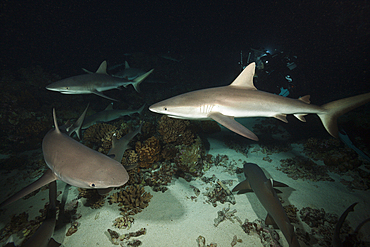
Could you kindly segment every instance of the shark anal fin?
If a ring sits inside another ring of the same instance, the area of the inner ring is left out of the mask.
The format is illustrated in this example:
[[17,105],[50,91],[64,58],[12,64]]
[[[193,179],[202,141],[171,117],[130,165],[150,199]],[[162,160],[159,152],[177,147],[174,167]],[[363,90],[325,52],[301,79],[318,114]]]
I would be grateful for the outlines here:
[[282,121],[286,123],[288,123],[287,119],[286,118],[286,114],[278,114],[273,117],[275,118]]
[[306,122],[306,119],[303,117],[307,115],[308,114],[294,114],[294,116],[298,119],[303,122]]
[[115,99],[114,99],[107,96],[100,92],[96,90],[95,90],[93,91],[92,92],[92,93],[107,99],[114,101],[120,101]]
[[236,121],[235,121],[233,117],[226,116],[218,112],[213,112],[208,115],[208,116],[220,124],[232,131],[240,135],[250,139],[253,140],[258,141],[258,137],[251,131]]

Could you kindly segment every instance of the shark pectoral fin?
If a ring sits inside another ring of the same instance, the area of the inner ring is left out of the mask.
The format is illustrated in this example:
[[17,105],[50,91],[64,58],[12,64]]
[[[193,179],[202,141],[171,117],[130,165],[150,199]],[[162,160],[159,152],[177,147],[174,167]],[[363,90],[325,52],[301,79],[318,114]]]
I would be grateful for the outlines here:
[[287,119],[286,118],[286,114],[278,114],[273,117],[275,118],[282,121],[286,123],[288,123]]
[[49,242],[47,246],[48,247],[59,247],[61,244],[57,242],[52,238],[49,240]]
[[232,189],[232,192],[243,190],[253,191],[248,180],[245,180],[241,182]]
[[294,116],[298,119],[303,122],[306,122],[306,119],[303,117],[307,115],[308,114],[294,114]]
[[29,194],[45,185],[46,185],[56,180],[57,180],[57,178],[54,174],[49,168],[39,179],[24,188],[0,204],[0,208],[8,205]]
[[106,195],[114,189],[112,188],[106,188],[104,189],[97,189],[98,194],[103,196]]
[[281,182],[280,182],[273,180],[273,187],[289,187],[289,186]]
[[107,99],[114,101],[120,101],[115,99],[114,99],[107,96],[100,92],[96,90],[95,90],[93,91],[92,92],[92,93]]
[[267,225],[271,225],[275,228],[279,228],[278,227],[275,221],[270,214],[267,214],[265,221],[266,226]]
[[252,132],[242,125],[236,121],[235,121],[233,117],[226,116],[218,112],[213,112],[208,115],[208,116],[220,124],[232,131],[240,135],[250,139],[253,140],[258,141],[258,137]]

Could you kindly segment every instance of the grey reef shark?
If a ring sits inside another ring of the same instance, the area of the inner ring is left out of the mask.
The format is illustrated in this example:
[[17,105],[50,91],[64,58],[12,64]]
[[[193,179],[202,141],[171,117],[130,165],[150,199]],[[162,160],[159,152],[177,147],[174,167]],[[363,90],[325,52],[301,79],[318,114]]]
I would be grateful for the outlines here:
[[107,62],[103,61],[97,71],[94,73],[85,74],[71,77],[52,83],[46,87],[46,89],[59,92],[65,94],[95,94],[110,100],[119,101],[103,94],[102,92],[105,91],[118,88],[126,87],[129,85],[133,85],[133,86],[137,92],[141,92],[139,86],[142,81],[153,72],[153,69],[142,75],[137,77],[133,80],[129,80],[124,78],[118,78],[107,74]]
[[44,159],[49,169],[37,180],[21,190],[0,204],[0,208],[5,206],[42,187],[56,180],[60,180],[66,183],[80,188],[91,189],[104,189],[114,187],[119,187],[123,185],[128,181],[129,177],[128,173],[121,163],[108,156],[87,147],[69,136],[69,133],[64,133],[60,130],[75,129],[70,126],[63,126],[59,129],[56,118],[55,109],[53,109],[54,124],[55,128],[51,129],[44,137],[42,143],[42,148]]
[[278,197],[277,196],[273,186],[285,186],[285,185],[272,180],[267,178],[261,168],[257,165],[253,163],[244,163],[243,169],[246,179],[246,180],[238,184],[232,191],[246,190],[247,191],[254,191],[257,197],[261,203],[268,213],[266,220],[266,224],[276,224],[282,232],[286,239],[290,247],[296,247],[300,246],[300,245],[294,232],[294,228],[291,224],[287,215]]
[[172,118],[202,120],[208,120],[212,119],[232,131],[240,135],[253,140],[258,141],[258,137],[251,131],[236,121],[234,118],[253,117],[273,117],[287,123],[286,115],[292,114],[302,122],[306,121],[304,116],[308,114],[317,114],[321,120],[328,133],[334,137],[338,138],[337,118],[345,113],[370,101],[370,93],[363,94],[331,102],[321,106],[311,105],[309,99],[309,94],[298,99],[289,98],[262,91],[256,89],[253,83],[253,77],[255,73],[255,63],[250,63],[231,84],[227,86],[203,89],[185,93],[151,105],[149,109],[153,112],[165,114]]
[[[343,241],[342,241],[339,234],[343,233],[341,229],[346,218],[351,211],[354,211],[354,207],[359,203],[355,202],[346,209],[341,216],[338,221],[335,227],[334,232],[332,239],[332,246],[334,247],[355,246],[369,246],[370,242],[369,241],[365,242],[366,241],[361,240],[361,236],[360,231],[363,226],[367,223],[370,222],[370,218],[367,218],[360,223],[356,228],[355,230],[350,233],[349,232]],[[366,233],[362,235],[362,236],[366,236]]]
[[[45,219],[33,235],[25,242],[20,246],[25,247],[57,247],[61,245],[61,244],[55,241],[52,237],[56,225],[57,217],[57,209],[56,205],[57,197],[57,188],[56,181],[54,181],[49,184],[49,204],[47,214]],[[3,247],[12,247],[17,246],[11,240]]]
[[86,117],[83,122],[83,124],[80,129],[86,129],[95,124],[99,123],[108,122],[127,115],[131,115],[137,113],[141,114],[145,106],[145,103],[141,108],[134,110],[127,110],[113,109],[113,108],[112,104],[109,104],[105,110],[91,115]]
[[[130,67],[127,61],[123,62],[125,63],[118,64],[107,68],[109,72],[112,70],[124,65],[125,67],[124,69],[114,73],[110,73],[113,77],[121,78],[129,80],[134,80],[138,77],[145,74],[147,72],[139,68]],[[165,81],[156,79],[147,78],[145,81],[147,82],[145,83],[166,83]],[[95,73],[83,68],[81,69],[87,73]]]

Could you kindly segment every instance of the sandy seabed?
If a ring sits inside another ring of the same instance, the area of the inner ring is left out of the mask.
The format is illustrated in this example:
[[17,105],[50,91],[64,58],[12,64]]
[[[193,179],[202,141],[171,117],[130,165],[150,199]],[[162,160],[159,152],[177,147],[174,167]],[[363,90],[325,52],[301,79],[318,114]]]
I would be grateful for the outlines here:
[[[201,234],[206,240],[206,244],[215,243],[220,247],[230,246],[234,236],[242,240],[234,246],[263,246],[258,235],[254,233],[250,234],[245,233],[238,222],[228,220],[222,221],[216,228],[214,221],[220,211],[230,205],[230,211],[236,210],[235,216],[239,217],[244,223],[246,218],[250,221],[266,218],[266,211],[262,206],[254,193],[235,195],[236,202],[235,206],[229,203],[222,204],[218,202],[216,207],[206,202],[208,198],[203,194],[210,185],[198,178],[190,183],[181,178],[172,180],[166,192],[154,192],[149,186],[144,189],[153,195],[148,207],[141,212],[133,216],[135,220],[130,229],[118,229],[112,226],[114,220],[121,216],[117,204],[109,205],[107,200],[102,208],[95,209],[82,205],[85,199],[81,198],[77,211],[82,216],[78,221],[79,225],[76,233],[67,237],[66,232],[70,224],[56,230],[53,238],[67,247],[92,246],[116,246],[111,241],[107,229],[115,230],[120,234],[136,231],[146,227],[146,234],[136,238],[141,241],[143,247],[159,247],[172,246],[197,247],[197,239]],[[348,206],[355,202],[359,202],[354,211],[347,218],[353,229],[366,218],[370,217],[370,192],[357,190],[351,191],[340,182],[340,175],[329,173],[335,182],[324,181],[316,182],[291,179],[284,173],[276,169],[280,164],[280,160],[293,157],[293,151],[301,153],[303,146],[299,144],[293,144],[293,150],[285,153],[275,153],[269,156],[273,162],[268,162],[263,160],[264,155],[260,152],[248,153],[248,157],[229,148],[222,142],[222,135],[234,135],[223,128],[222,132],[208,137],[210,147],[209,154],[216,155],[227,155],[230,161],[234,160],[241,169],[243,161],[255,163],[265,170],[273,179],[287,184],[290,188],[282,188],[285,204],[292,204],[300,210],[304,207],[323,209],[328,213],[333,213],[340,216]],[[22,199],[6,207],[4,212],[0,216],[0,228],[3,228],[13,214],[19,214],[25,211],[29,214],[29,220],[41,214],[37,211],[43,208],[48,199],[48,190],[44,190],[26,200]],[[17,177],[17,172],[13,171],[2,178],[1,198],[14,193],[33,181],[16,179],[13,184],[7,183],[9,177]],[[230,190],[241,181],[245,179],[243,174],[230,175],[223,166],[213,166],[203,175],[207,177],[214,175],[221,180],[233,180],[233,186],[228,186]],[[77,188],[69,187],[67,202],[77,198],[78,194]],[[368,235],[366,241],[370,241],[370,224],[366,224],[361,231]],[[280,236],[280,243],[283,247],[288,245],[283,235],[277,230]],[[306,231],[311,231],[307,224],[300,222],[298,226]],[[58,191],[64,191],[65,183],[58,180]],[[200,190],[200,195],[194,199],[195,194],[191,184]],[[62,200],[60,195],[57,200]],[[300,246],[305,246],[302,242]]]

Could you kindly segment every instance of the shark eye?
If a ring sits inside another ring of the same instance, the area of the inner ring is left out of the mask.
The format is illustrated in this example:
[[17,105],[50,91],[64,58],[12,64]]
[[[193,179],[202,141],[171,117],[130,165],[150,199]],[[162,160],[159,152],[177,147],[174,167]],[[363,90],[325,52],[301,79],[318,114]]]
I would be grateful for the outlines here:
[[164,110],[167,111],[167,107],[164,107]]
[[89,187],[95,187],[95,184],[93,183],[89,185],[91,186]]

